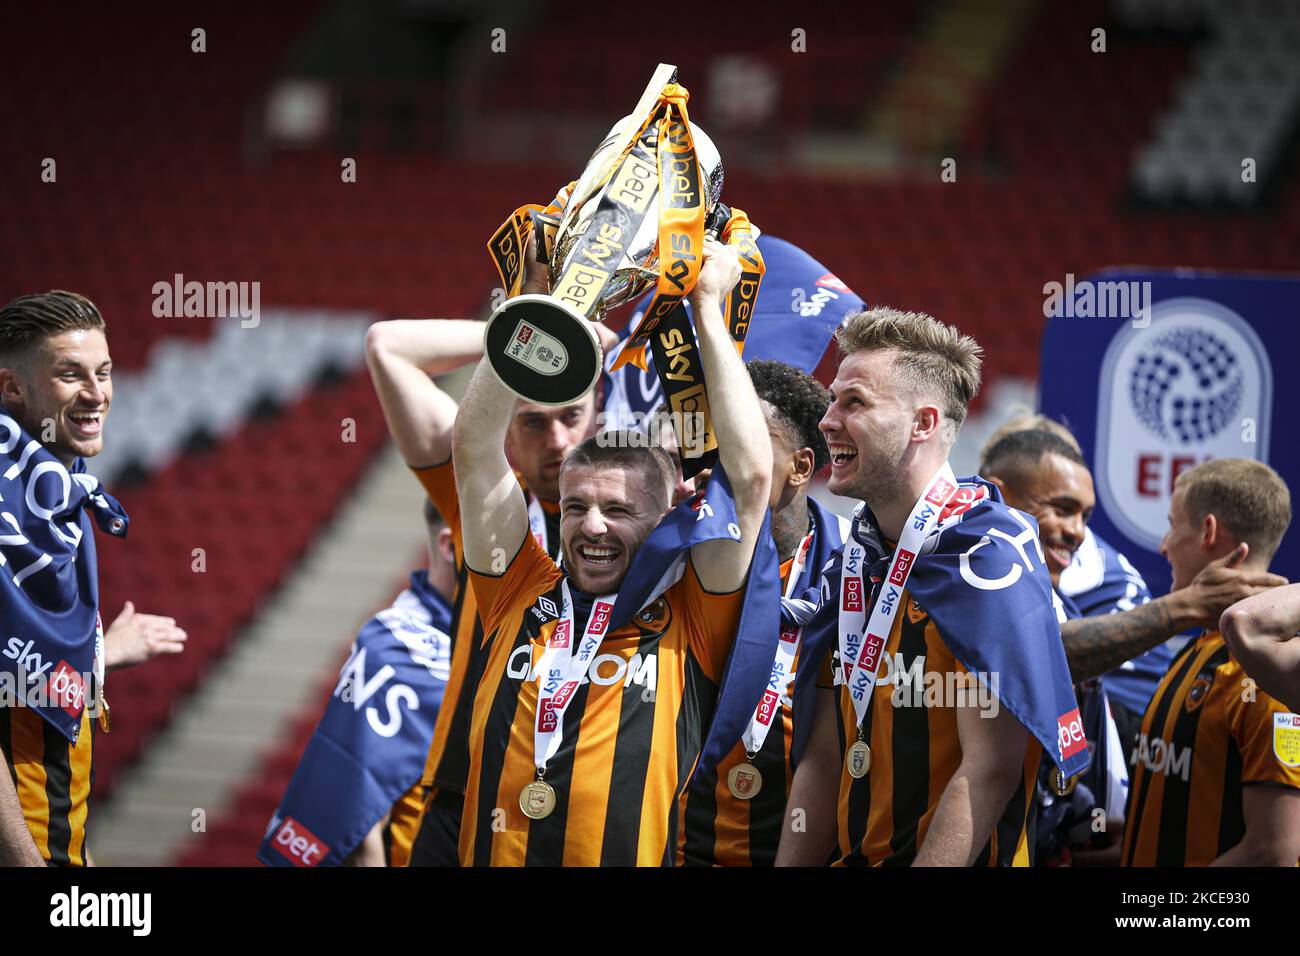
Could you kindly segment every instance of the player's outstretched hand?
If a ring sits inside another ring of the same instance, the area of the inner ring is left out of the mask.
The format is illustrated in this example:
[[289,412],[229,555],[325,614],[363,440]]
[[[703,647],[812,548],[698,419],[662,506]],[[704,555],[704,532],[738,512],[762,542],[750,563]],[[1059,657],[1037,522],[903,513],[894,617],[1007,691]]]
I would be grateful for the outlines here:
[[1244,542],[1231,553],[1210,563],[1197,574],[1187,588],[1187,594],[1197,626],[1213,629],[1218,627],[1221,616],[1227,608],[1238,601],[1272,588],[1288,584],[1287,578],[1265,571],[1244,569],[1240,567],[1249,554],[1249,545]]
[[177,626],[173,618],[137,612],[132,602],[127,601],[122,611],[109,627],[105,635],[105,663],[108,670],[140,664],[158,655],[183,652],[188,634]]
[[703,262],[697,282],[690,295],[692,307],[698,314],[698,306],[701,301],[711,300],[719,303],[723,302],[739,280],[742,271],[738,254],[733,248],[711,238],[706,238],[704,244]]

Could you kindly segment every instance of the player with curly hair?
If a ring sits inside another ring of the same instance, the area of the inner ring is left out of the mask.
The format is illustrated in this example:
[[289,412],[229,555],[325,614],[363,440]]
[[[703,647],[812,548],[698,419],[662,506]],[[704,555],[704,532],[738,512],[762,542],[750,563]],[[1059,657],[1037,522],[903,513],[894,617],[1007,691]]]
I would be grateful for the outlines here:
[[[800,624],[783,611],[781,640],[773,669],[773,681],[745,733],[714,771],[700,771],[682,799],[682,834],[677,848],[679,865],[768,866],[774,865],[785,803],[792,779],[791,754],[793,727],[791,695],[801,633]],[[787,597],[801,594],[814,583],[828,556],[841,546],[849,524],[808,497],[811,479],[830,462],[829,450],[817,426],[830,403],[829,393],[815,378],[779,361],[753,360],[745,363],[764,412],[773,451],[773,469],[770,502],[772,531],[781,565],[782,586]]]

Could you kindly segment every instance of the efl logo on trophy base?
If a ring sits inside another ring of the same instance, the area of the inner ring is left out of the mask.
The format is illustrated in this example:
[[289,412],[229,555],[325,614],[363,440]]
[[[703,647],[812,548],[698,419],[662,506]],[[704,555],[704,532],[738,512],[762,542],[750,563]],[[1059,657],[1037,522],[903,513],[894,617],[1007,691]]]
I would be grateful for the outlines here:
[[1204,299],[1187,297],[1160,301],[1151,308],[1152,319],[1147,327],[1128,327],[1115,334],[1103,361],[1099,394],[1096,474],[1099,498],[1107,516],[1124,535],[1156,551],[1167,528],[1167,511],[1178,474],[1211,458],[1245,458],[1263,460],[1268,448],[1272,401],[1272,369],[1261,341],[1241,316],[1221,304]]
[[522,319],[518,325],[505,354],[533,370],[545,375],[555,375],[564,371],[568,364],[567,351],[561,342]]

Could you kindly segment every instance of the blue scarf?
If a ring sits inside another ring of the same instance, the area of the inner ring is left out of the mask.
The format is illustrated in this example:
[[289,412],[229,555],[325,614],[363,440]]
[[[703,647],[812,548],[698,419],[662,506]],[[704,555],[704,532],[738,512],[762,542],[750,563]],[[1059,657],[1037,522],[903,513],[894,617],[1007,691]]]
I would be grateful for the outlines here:
[[[929,614],[955,657],[971,671],[997,675],[996,693],[1000,703],[1042,744],[1045,754],[1069,776],[1088,767],[1089,756],[1059,630],[1049,573],[1043,560],[1035,519],[1006,506],[997,487],[977,476],[958,479],[974,502],[943,520],[922,546],[906,589]],[[810,729],[816,678],[821,661],[837,644],[840,555],[836,555],[822,576],[821,605],[805,632],[803,654],[796,680],[794,747],[801,753]],[[870,510],[864,505],[855,518],[851,534],[867,549],[866,565],[873,578],[883,577],[889,557]]]
[[449,671],[451,607],[428,583],[426,571],[417,571],[393,605],[368,621],[360,631],[331,698],[272,819],[256,856],[267,866],[338,866],[358,845],[395,802],[421,778]]
[[[767,688],[776,649],[773,645],[765,662],[756,657],[765,644],[746,642],[733,651],[728,670],[736,673],[731,687],[735,703],[729,700],[726,719],[720,723],[715,719],[691,787],[712,790],[717,784],[716,767],[742,737],[759,699]],[[839,517],[809,497],[808,506],[813,533],[809,554],[790,594],[799,595],[817,587],[823,567],[840,551],[844,544]],[[798,613],[796,601],[782,601],[780,605],[781,624],[785,625],[805,623],[806,616]],[[739,708],[744,699],[744,695],[754,695],[738,731],[731,737],[726,737],[733,725],[732,707]],[[764,570],[763,584],[781,594],[779,555],[775,585]],[[754,654],[754,659],[741,662],[737,660],[737,652]],[[760,663],[763,667],[761,684],[757,679]],[[805,656],[801,649],[800,660]]]
[[0,641],[0,706],[18,702],[10,697],[20,697],[71,743],[77,742],[83,712],[95,682],[97,631],[99,599],[95,542],[88,512],[103,532],[124,538],[130,521],[118,501],[103,491],[97,478],[88,474],[81,458],[68,470],[6,412],[0,411],[0,584]]
[[[740,736],[765,689],[779,638],[780,604],[780,568],[770,528],[770,513],[765,513],[745,585],[744,602],[734,644],[723,675],[710,729],[706,735],[697,767],[715,767]],[[720,464],[714,468],[703,495],[681,503],[662,519],[638,550],[615,600],[610,631],[629,622],[643,607],[674,584],[685,572],[690,547],[717,538],[739,539],[734,498],[725,472]]]

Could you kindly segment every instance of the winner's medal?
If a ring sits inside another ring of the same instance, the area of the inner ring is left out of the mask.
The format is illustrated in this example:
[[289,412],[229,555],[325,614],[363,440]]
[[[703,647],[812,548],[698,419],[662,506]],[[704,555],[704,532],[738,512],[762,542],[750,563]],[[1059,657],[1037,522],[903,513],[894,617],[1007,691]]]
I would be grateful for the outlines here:
[[552,676],[538,687],[537,717],[534,728],[534,764],[537,769],[537,778],[522,788],[519,798],[519,806],[524,815],[533,820],[542,820],[554,811],[557,801],[556,790],[544,780],[547,764],[557,753],[562,740],[564,715],[573,701],[583,675],[588,669],[608,630],[617,594],[608,594],[594,600],[586,628],[575,646],[573,602],[568,580],[561,582],[561,613],[547,641],[538,667],[541,672]]
[[886,650],[893,623],[891,608],[898,606],[925,539],[939,523],[945,508],[958,492],[957,478],[946,460],[932,477],[912,508],[880,584],[881,590],[874,599],[868,598],[871,583],[866,579],[867,547],[852,533],[846,538],[841,558],[840,605],[838,616],[838,651],[844,686],[849,691],[859,736],[846,753],[846,769],[852,778],[861,779],[867,775],[871,762],[871,752],[863,731],[877,682],[877,674]]
[[535,820],[540,820],[549,816],[555,808],[557,800],[555,789],[543,779],[539,770],[538,779],[525,786],[520,792],[519,803],[521,811],[529,818]]
[[862,779],[869,771],[871,760],[871,752],[869,747],[862,739],[858,739],[849,748],[846,759],[847,770],[853,779]]
[[762,775],[750,761],[754,758],[755,754],[747,754],[747,761],[737,765],[730,770],[727,780],[728,789],[733,796],[741,800],[749,800],[758,794],[762,786]]
[[1073,792],[1081,775],[1077,775],[1067,778],[1063,771],[1059,769],[1054,769],[1051,775],[1052,790],[1057,797],[1069,797]]

